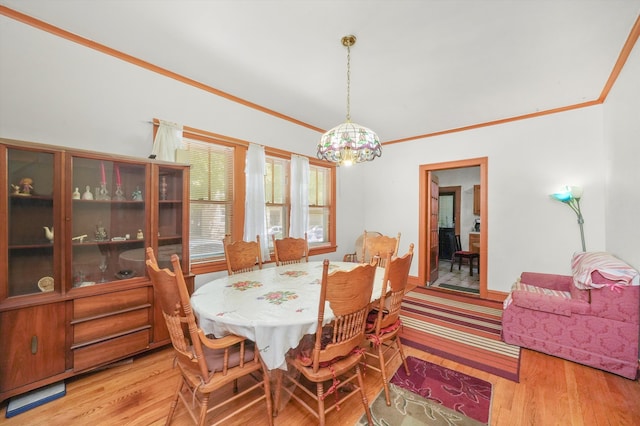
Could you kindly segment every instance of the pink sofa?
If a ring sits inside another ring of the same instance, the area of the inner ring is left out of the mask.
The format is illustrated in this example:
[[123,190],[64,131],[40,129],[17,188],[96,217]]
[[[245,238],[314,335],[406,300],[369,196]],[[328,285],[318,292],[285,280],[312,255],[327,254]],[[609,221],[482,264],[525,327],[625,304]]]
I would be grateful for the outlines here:
[[640,321],[640,276],[638,272],[622,261],[607,253],[600,252],[575,254],[572,260],[572,276],[527,272],[522,273],[505,301],[502,319],[502,339],[507,343],[535,350],[607,371],[632,379],[638,376]]

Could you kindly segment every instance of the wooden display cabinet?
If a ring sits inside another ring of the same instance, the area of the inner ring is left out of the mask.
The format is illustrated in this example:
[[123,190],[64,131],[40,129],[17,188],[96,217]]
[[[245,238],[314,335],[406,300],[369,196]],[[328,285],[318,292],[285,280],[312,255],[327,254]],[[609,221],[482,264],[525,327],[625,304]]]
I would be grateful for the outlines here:
[[152,246],[162,267],[171,267],[170,258],[173,253],[179,255],[188,286],[193,290],[193,277],[189,272],[188,234],[189,166],[0,139],[0,232],[0,254],[6,261],[0,262],[0,334],[3,338],[0,366],[0,401],[10,397],[168,343],[169,335],[145,268],[145,249]]

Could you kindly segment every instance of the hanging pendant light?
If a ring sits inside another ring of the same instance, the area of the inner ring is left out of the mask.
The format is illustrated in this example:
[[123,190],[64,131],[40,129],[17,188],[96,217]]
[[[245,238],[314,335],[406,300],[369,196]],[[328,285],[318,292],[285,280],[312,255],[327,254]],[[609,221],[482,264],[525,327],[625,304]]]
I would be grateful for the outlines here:
[[371,161],[377,157],[381,157],[381,145],[375,132],[367,128],[351,122],[350,111],[350,47],[354,45],[356,41],[356,37],[351,34],[342,38],[341,43],[347,47],[347,108],[346,121],[328,131],[322,136],[317,148],[317,157],[328,161],[347,166],[356,163]]

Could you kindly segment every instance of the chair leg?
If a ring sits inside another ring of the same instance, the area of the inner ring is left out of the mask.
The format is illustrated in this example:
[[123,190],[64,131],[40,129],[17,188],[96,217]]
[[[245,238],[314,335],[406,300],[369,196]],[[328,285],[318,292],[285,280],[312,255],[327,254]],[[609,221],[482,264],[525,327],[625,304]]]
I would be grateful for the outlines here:
[[356,365],[356,370],[358,383],[360,390],[361,395],[363,404],[369,425],[373,425],[373,422],[370,409],[366,395],[364,386],[364,382],[361,371],[359,365]]
[[207,393],[208,394],[203,394],[203,398],[202,398],[199,417],[198,422],[198,426],[204,426],[206,418],[209,401],[209,396],[211,396]]
[[473,276],[473,270],[474,258],[472,255],[469,259],[470,272],[470,276]]
[[450,272],[452,272],[453,268],[453,266],[455,259],[453,256],[451,259]]
[[174,398],[171,403],[169,412],[166,421],[165,425],[167,426],[170,424],[175,412],[180,395],[181,392],[184,385],[184,381],[181,376]]
[[319,422],[319,426],[325,426],[325,418],[326,412],[325,414],[324,395],[324,384],[321,382],[316,383],[317,393],[318,410]]
[[462,258],[463,260],[462,256],[460,256],[458,257],[459,261],[459,271],[461,270]]
[[402,345],[398,336],[394,341],[397,346],[402,360],[406,375],[410,377],[410,372],[403,349]]
[[387,406],[391,406],[388,378],[387,379],[386,366],[384,356],[385,347],[383,343],[378,344],[378,354],[380,370],[382,377],[385,396]]

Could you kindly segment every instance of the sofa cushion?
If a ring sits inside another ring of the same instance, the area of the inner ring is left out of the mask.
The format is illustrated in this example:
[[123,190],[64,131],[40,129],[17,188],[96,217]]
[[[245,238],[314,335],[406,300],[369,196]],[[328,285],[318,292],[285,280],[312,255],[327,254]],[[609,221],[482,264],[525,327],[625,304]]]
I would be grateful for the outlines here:
[[574,254],[571,264],[574,284],[578,289],[585,289],[600,288],[608,286],[613,289],[619,286],[640,285],[640,274],[629,265],[609,253],[603,252],[579,252]]

